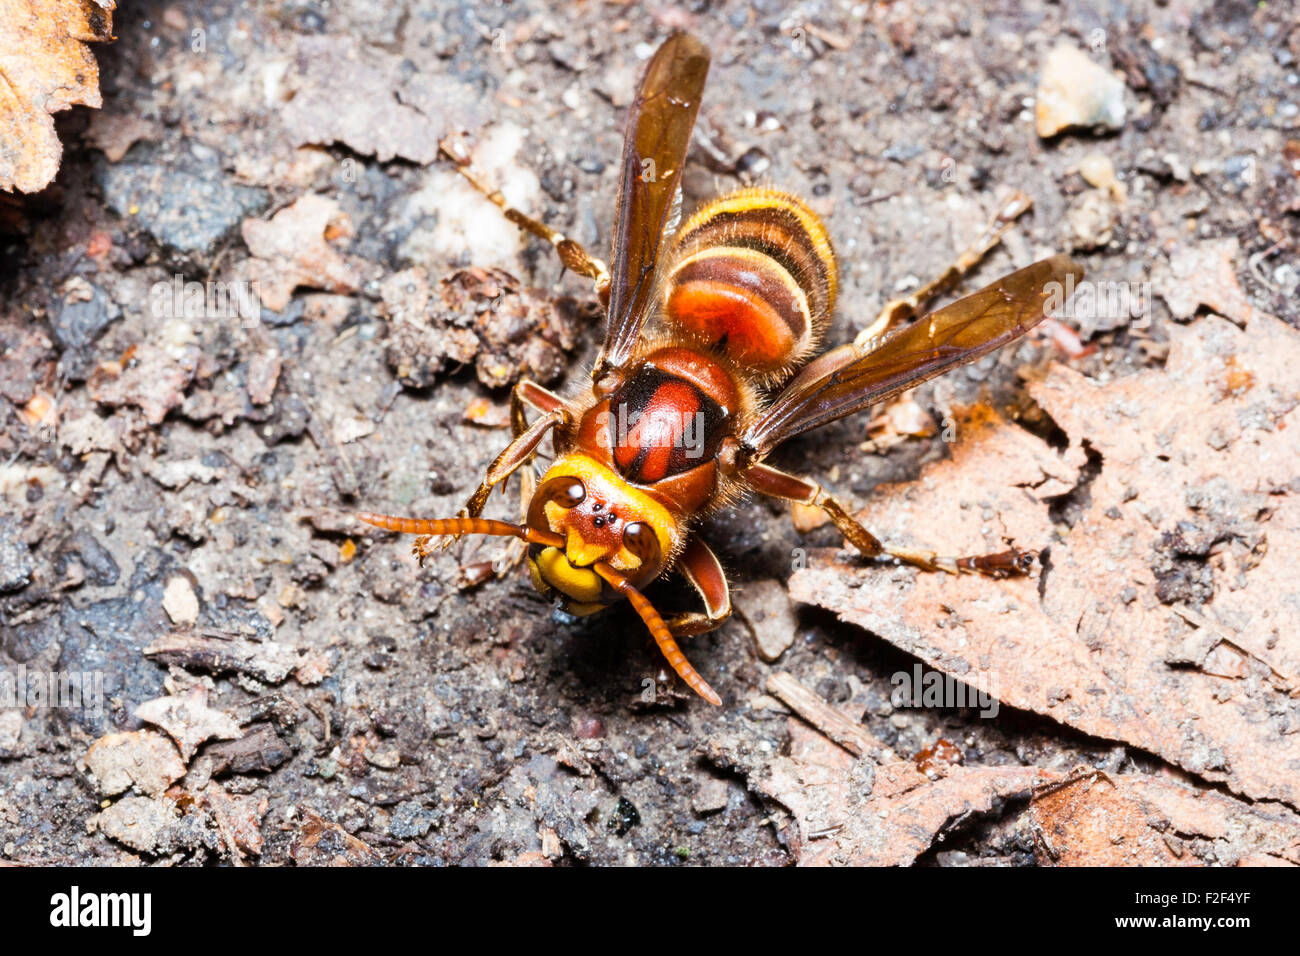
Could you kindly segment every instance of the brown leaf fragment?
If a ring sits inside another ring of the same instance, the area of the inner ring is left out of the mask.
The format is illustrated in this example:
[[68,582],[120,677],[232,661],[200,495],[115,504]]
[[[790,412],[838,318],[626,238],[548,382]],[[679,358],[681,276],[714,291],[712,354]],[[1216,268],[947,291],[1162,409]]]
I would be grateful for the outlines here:
[[1069,866],[1159,866],[1256,865],[1262,861],[1300,866],[1300,817],[1280,807],[1247,804],[1213,791],[1201,790],[1165,777],[1137,774],[1112,775],[1083,771],[1041,788],[1034,795],[1028,813],[1040,865]]
[[207,690],[201,685],[196,685],[184,696],[163,697],[147,701],[135,709],[136,718],[160,728],[174,740],[187,764],[202,743],[211,738],[234,739],[242,735],[239,725],[227,714],[207,706]]
[[112,40],[112,0],[0,0],[0,190],[34,193],[51,183],[59,168],[62,151],[51,114],[79,105],[97,108],[102,104],[96,60],[85,44]]
[[262,304],[278,313],[287,306],[293,291],[300,286],[340,293],[356,292],[361,282],[360,273],[330,245],[329,239],[352,234],[350,222],[335,201],[317,194],[306,194],[268,220],[254,218],[246,219],[241,229],[244,240],[254,258],[249,264],[250,276],[256,281]]
[[211,809],[218,829],[222,836],[230,859],[238,864],[244,853],[260,856],[264,842],[260,827],[268,808],[267,796],[229,794],[219,783],[211,782],[202,791],[202,798]]
[[239,636],[210,632],[174,631],[156,640],[146,647],[143,653],[161,663],[214,673],[238,672],[275,685],[284,681],[301,662],[300,652],[283,644],[272,641],[253,641]]
[[[982,686],[1009,706],[1035,711],[1103,739],[1126,742],[1249,797],[1300,806],[1300,707],[1291,678],[1300,672],[1300,585],[1294,572],[1294,555],[1300,554],[1300,498],[1295,494],[1300,424],[1293,370],[1300,365],[1300,333],[1258,311],[1246,331],[1214,315],[1186,327],[1172,326],[1168,364],[1099,386],[1061,365],[1029,391],[1070,440],[1058,464],[1042,467],[1057,454],[1023,429],[998,424],[982,436],[963,432],[950,460],[925,467],[919,482],[882,488],[860,518],[887,542],[922,544],[953,555],[989,551],[1004,534],[1021,547],[1049,548],[1042,576],[998,581],[885,569],[815,551],[790,583],[793,598],[824,606],[957,679],[985,678]],[[1089,454],[1099,467],[1075,502],[1078,513],[1058,529],[1031,471],[1046,475]],[[1210,626],[1200,626],[1177,608],[1190,609]]]
[[303,821],[297,838],[290,849],[290,856],[298,866],[371,866],[382,862],[379,853],[363,841],[349,833],[339,825],[324,819],[310,810],[302,810]]
[[185,768],[174,746],[163,735],[151,730],[142,730],[107,735],[91,745],[84,758],[86,767],[94,777],[102,793],[112,796],[123,792],[132,786],[150,796],[159,796],[176,780],[184,775]]

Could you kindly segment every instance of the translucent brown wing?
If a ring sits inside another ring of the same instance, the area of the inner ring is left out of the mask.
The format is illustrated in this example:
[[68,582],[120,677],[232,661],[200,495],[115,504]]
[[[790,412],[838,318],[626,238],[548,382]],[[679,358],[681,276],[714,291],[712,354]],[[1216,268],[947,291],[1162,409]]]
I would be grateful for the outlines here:
[[889,399],[948,370],[970,362],[1018,338],[1044,318],[1050,300],[1061,303],[1066,289],[1083,277],[1083,269],[1063,254],[1027,266],[960,300],[920,318],[865,354],[850,344],[830,351],[810,363],[789,383],[742,438],[747,449],[758,461],[786,439]]
[[608,368],[624,365],[632,353],[654,293],[658,253],[672,209],[710,63],[709,53],[697,39],[679,31],[668,38],[650,59],[631,109],[626,126],[612,255],[611,286],[605,339],[593,374],[598,380]]

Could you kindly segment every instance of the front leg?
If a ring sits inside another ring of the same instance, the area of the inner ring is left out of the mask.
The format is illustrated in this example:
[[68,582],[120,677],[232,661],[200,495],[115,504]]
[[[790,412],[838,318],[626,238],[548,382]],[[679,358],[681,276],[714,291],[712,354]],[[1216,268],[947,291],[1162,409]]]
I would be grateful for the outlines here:
[[[476,518],[480,517],[494,487],[505,482],[513,473],[529,462],[546,435],[556,428],[568,426],[571,417],[561,398],[536,384],[526,380],[518,383],[512,392],[511,414],[514,439],[489,466],[480,484],[473,493],[460,513],[461,517]],[[445,538],[436,546],[428,536],[417,538],[412,552],[423,562],[432,552],[447,547],[458,535]],[[530,407],[543,411],[544,415],[530,426],[526,423],[524,407]],[[524,495],[524,516],[526,517],[528,500],[531,496],[531,472],[525,468]]]
[[824,511],[849,542],[865,556],[874,558],[888,556],[926,571],[943,571],[949,573],[977,573],[996,578],[1027,575],[1032,569],[1037,554],[1013,548],[997,553],[963,557],[942,556],[931,550],[893,547],[884,544],[853,518],[838,501],[824,492],[818,484],[778,470],[764,464],[749,466],[740,476],[754,491],[774,497],[819,508]]
[[[505,481],[517,470],[531,459],[545,435],[555,428],[565,426],[572,420],[562,398],[530,381],[522,380],[515,385],[511,397],[511,422],[514,439],[490,465],[480,485],[466,503],[465,510],[470,517],[479,517],[490,495],[492,488]],[[542,417],[529,426],[526,420],[526,407],[543,412]],[[527,497],[524,503],[524,517],[527,512]]]
[[699,537],[692,537],[678,560],[677,567],[699,594],[705,605],[705,612],[689,612],[675,616],[666,622],[674,637],[690,636],[714,630],[726,621],[732,612],[732,607],[727,579],[718,559],[709,546]]

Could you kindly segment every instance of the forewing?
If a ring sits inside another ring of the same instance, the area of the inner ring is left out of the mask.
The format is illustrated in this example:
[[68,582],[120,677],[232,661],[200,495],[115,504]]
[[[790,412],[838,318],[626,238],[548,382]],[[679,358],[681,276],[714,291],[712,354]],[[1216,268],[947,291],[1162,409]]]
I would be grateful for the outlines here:
[[620,187],[613,243],[610,298],[605,339],[596,366],[597,378],[608,368],[622,366],[631,355],[654,293],[658,252],[672,211],[695,119],[698,111],[710,62],[709,52],[698,40],[681,31],[670,36],[649,61],[629,115],[625,135]]
[[1065,295],[1083,276],[1083,269],[1063,254],[1027,266],[960,300],[916,320],[864,355],[848,345],[819,357],[792,380],[744,437],[744,443],[759,460],[785,440],[893,397],[955,367],[969,363],[1023,335],[1045,317],[1050,306],[1062,302]]

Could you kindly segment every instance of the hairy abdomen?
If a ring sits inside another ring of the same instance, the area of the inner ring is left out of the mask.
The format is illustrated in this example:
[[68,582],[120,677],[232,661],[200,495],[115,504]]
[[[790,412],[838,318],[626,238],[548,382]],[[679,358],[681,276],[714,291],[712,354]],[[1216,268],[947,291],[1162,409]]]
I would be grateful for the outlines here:
[[699,210],[679,231],[664,301],[666,320],[730,356],[739,365],[765,375],[787,369],[811,352],[829,316],[836,292],[836,264],[828,235],[819,218],[797,196],[766,188],[749,188],[716,199]]

